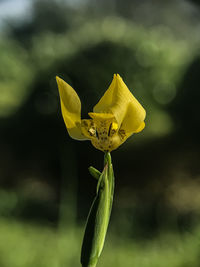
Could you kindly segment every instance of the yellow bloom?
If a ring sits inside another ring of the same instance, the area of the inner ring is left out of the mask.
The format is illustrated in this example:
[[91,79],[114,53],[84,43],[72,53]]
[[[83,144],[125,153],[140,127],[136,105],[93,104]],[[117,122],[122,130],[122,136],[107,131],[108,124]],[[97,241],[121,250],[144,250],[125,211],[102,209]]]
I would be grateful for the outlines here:
[[91,119],[81,119],[81,103],[77,94],[73,88],[63,80],[57,76],[56,78],[59,90],[62,114],[69,134],[73,139],[82,140],[91,140],[93,146],[102,151],[112,151],[122,144],[129,137],[134,133],[142,131],[145,126],[144,120],[146,113],[144,109],[141,105],[131,93],[122,79],[119,74],[114,74],[113,80],[108,89],[100,100],[93,109],[94,112],[88,113]]

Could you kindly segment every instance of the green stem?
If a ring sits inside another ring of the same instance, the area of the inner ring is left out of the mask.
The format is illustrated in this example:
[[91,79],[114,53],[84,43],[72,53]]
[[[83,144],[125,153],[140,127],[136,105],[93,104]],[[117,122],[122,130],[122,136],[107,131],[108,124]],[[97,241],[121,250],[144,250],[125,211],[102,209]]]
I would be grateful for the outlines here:
[[111,160],[111,156],[109,152],[106,152],[104,158],[104,169],[100,175],[97,170],[93,168],[91,174],[96,178],[98,176],[97,192],[90,210],[87,221],[83,241],[81,255],[81,262],[83,267],[95,267],[98,261],[100,255],[102,251],[105,239],[110,217],[112,206],[114,190],[114,177],[112,165]]

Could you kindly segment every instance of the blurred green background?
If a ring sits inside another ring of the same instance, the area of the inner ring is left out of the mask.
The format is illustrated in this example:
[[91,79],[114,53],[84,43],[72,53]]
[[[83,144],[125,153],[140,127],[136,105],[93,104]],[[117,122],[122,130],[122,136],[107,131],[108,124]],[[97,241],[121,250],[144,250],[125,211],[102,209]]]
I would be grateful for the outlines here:
[[119,73],[133,93],[147,111],[146,128],[139,134],[134,135],[112,154],[116,180],[116,187],[113,211],[104,249],[98,266],[133,267],[200,267],[200,114],[199,110],[200,88],[200,1],[170,0],[165,1],[107,0],[47,0],[0,0],[0,267],[57,267],[80,266],[79,259],[84,227],[88,211],[95,194],[96,181],[89,175],[87,168],[91,165],[101,170],[103,162],[103,153],[93,148],[90,142],[76,142],[68,136],[61,114],[55,76],[59,75],[75,88],[82,100],[82,115],[84,119],[98,101],[110,84],[114,73]]

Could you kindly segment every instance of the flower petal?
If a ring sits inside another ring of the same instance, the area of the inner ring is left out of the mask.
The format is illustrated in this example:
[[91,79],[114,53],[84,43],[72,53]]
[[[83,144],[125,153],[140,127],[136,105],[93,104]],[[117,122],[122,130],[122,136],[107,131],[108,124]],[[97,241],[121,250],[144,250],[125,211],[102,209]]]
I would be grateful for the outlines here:
[[141,106],[137,100],[129,103],[126,114],[125,115],[123,121],[121,125],[121,129],[125,130],[125,132],[129,135],[133,133],[137,133],[141,131],[142,131],[145,126],[144,120],[146,115],[146,113],[142,106]]
[[79,98],[77,94],[73,88],[63,80],[57,76],[56,77],[56,78],[58,86],[60,98],[62,115],[69,134],[73,139],[82,140],[87,140],[83,134],[81,132],[81,103]]
[[97,121],[114,121],[115,119],[114,115],[111,113],[95,113],[91,112],[87,114],[93,119]]
[[136,132],[145,118],[146,113],[144,109],[141,105],[132,94],[129,90],[126,85],[123,81],[119,74],[114,74],[113,80],[111,84],[108,89],[100,100],[96,105],[93,110],[96,112],[107,113],[111,113],[114,115],[119,126],[123,125],[122,127],[128,132]]
[[144,129],[145,127],[145,122],[142,122],[140,126],[138,128],[134,133],[138,133]]

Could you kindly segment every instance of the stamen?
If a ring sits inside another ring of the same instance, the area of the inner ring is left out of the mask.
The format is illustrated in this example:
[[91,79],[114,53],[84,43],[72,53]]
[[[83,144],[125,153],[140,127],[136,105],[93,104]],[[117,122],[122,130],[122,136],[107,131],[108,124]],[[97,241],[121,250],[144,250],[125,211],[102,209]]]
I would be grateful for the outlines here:
[[90,118],[89,120],[85,119],[87,120],[82,120],[81,123],[81,130],[84,135],[89,138],[94,137],[96,137],[96,127],[94,123]]
[[108,134],[109,137],[110,135],[112,126],[112,122],[109,127]]
[[118,124],[116,122],[112,122],[109,127],[108,134],[109,137],[111,137],[116,133],[118,128]]
[[92,136],[96,136],[96,129],[92,127],[88,129],[89,134]]
[[113,146],[114,148],[121,139],[121,142],[126,135],[125,132],[122,131],[119,135],[117,134],[119,129],[118,124],[113,118],[107,118],[107,114],[106,113],[106,118],[103,118],[102,114],[98,118],[97,114],[93,119],[82,120],[81,127],[82,133],[91,140],[92,144],[97,148],[103,151],[109,151],[113,150]]

